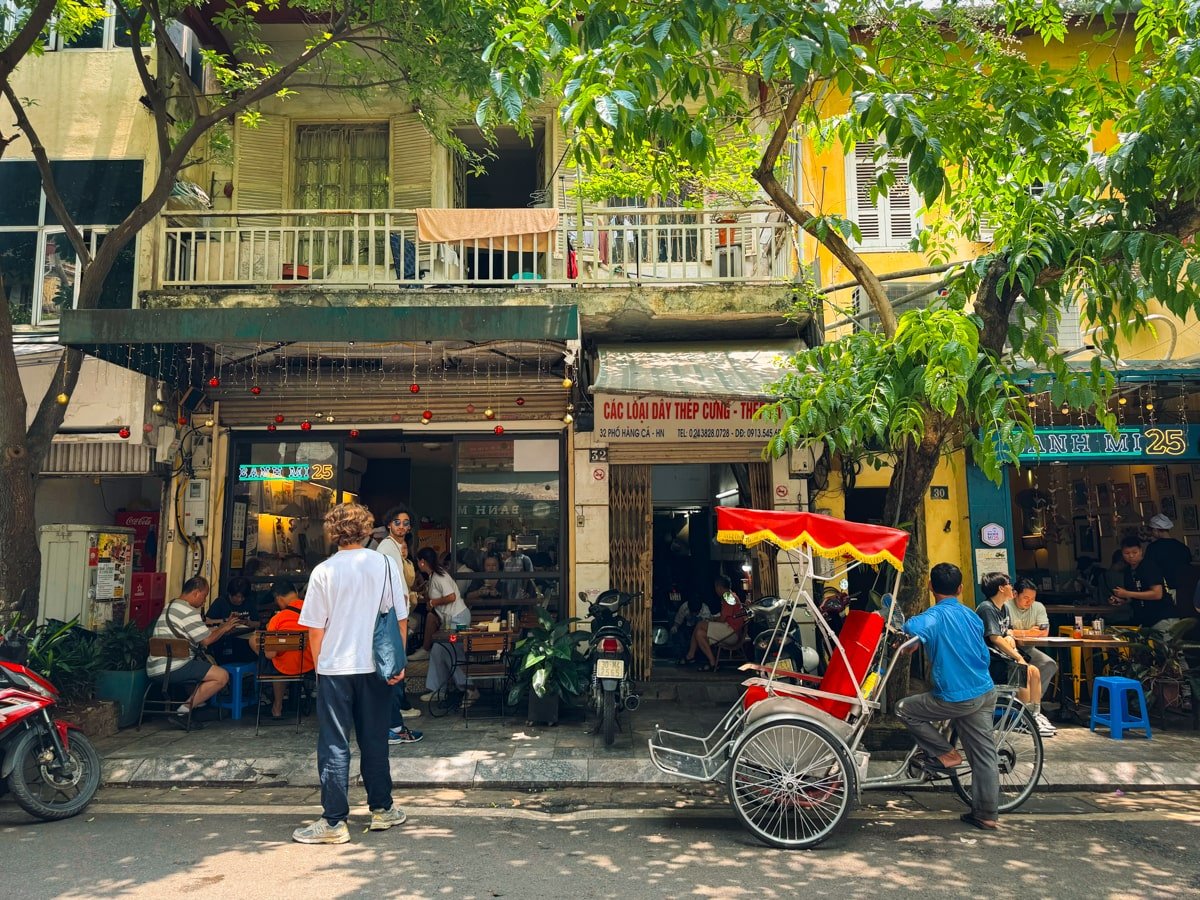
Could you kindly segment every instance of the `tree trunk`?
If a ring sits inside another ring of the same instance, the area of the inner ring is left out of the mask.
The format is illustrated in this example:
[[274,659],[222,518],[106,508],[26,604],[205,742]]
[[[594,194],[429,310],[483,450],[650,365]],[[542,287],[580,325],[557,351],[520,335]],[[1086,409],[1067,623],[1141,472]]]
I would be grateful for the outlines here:
[[[940,428],[931,425],[920,442],[908,441],[897,459],[885,501],[884,518],[887,523],[910,531],[911,535],[904,562],[905,566],[897,599],[906,617],[918,614],[928,607],[928,582],[930,565],[925,530],[924,501],[941,457],[944,440]],[[889,684],[889,699],[894,703],[909,693],[909,669],[906,665],[894,673]]]

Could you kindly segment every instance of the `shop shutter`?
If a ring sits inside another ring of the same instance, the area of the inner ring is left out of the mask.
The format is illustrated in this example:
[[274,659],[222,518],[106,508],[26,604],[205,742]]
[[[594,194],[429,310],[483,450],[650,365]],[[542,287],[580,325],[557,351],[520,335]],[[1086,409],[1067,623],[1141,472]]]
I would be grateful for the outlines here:
[[[408,113],[393,117],[390,122],[391,134],[391,164],[392,202],[393,208],[402,209],[427,208],[433,206],[433,191],[432,182],[434,141],[416,113]],[[400,220],[404,224],[413,224],[416,217],[405,217]]]
[[695,442],[658,444],[648,443],[609,444],[608,457],[611,463],[633,464],[708,463],[752,463],[761,462],[763,445],[754,442],[726,443],[720,442],[706,443]]
[[[236,149],[234,182],[235,188],[234,209],[284,209],[287,184],[290,120],[282,116],[266,116],[255,129],[238,123],[235,128],[235,145]],[[239,217],[239,225],[279,226],[280,218],[275,217]]]
[[611,465],[609,494],[610,516],[610,580],[613,588],[629,592],[642,592],[642,599],[628,612],[633,634],[633,678],[640,681],[650,678],[652,666],[652,543],[653,517],[651,497],[651,470],[649,465]]
[[[777,564],[778,550],[771,544],[760,544],[753,550],[754,580],[757,596],[778,595],[779,587]],[[773,501],[772,466],[765,462],[756,462],[748,466],[751,507],[757,509],[773,509]]]

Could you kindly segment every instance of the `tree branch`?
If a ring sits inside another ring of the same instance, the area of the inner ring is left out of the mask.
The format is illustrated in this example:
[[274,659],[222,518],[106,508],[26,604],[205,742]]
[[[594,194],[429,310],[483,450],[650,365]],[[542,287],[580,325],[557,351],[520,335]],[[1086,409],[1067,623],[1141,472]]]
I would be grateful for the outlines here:
[[[962,260],[940,265],[926,266],[892,272],[877,276],[881,282],[885,282],[945,272],[962,265],[966,265],[973,260]],[[817,294],[828,294],[859,286],[859,282],[855,280],[838,283],[818,289]]]
[[123,4],[118,2],[115,6],[118,15],[129,30],[132,40],[131,51],[137,73],[149,104],[154,121],[154,128],[160,161],[165,158],[170,149],[168,129],[168,112],[164,96],[157,81],[149,71],[143,50],[140,46],[138,37],[149,13],[143,6],[135,16],[130,16]]
[[28,140],[42,179],[47,201],[64,229],[70,242],[77,253],[81,269],[85,269],[93,259],[82,234],[67,210],[55,182],[46,150],[10,83],[4,82],[0,87],[17,117],[17,124]]
[[775,128],[753,177],[776,204],[795,222],[818,239],[853,275],[872,303],[885,334],[890,337],[896,333],[897,321],[894,309],[879,278],[841,236],[831,229],[826,229],[823,234],[816,234],[815,226],[816,217],[803,208],[779,182],[774,173],[775,165],[800,112],[815,86],[817,80],[810,79],[804,86],[794,90]]

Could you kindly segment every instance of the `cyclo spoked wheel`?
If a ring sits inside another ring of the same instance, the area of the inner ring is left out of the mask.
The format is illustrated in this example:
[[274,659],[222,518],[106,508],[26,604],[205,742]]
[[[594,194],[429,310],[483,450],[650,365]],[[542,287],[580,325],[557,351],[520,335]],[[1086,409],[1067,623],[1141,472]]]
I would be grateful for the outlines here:
[[[1022,805],[1034,791],[1041,774],[1044,760],[1042,740],[1031,712],[1019,700],[1002,698],[997,705],[994,717],[993,735],[997,749],[1000,791],[998,811],[1002,813],[1013,811]],[[972,805],[971,772],[951,775],[951,781],[957,794],[968,806]],[[958,747],[958,736],[956,728],[951,734],[951,742]]]
[[603,738],[605,746],[610,746],[614,743],[616,727],[616,691],[604,691],[602,700],[601,719]]
[[99,786],[101,778],[101,763],[98,753],[87,738],[77,731],[72,731],[69,740],[67,768],[60,769],[55,760],[52,740],[44,729],[36,728],[25,733],[13,750],[14,767],[7,780],[7,785],[19,805],[28,813],[43,820],[58,820],[77,815],[91,802]]
[[820,724],[797,718],[771,722],[747,732],[738,742],[731,755],[728,777],[728,789],[732,805],[743,825],[762,842],[782,849],[805,849],[818,845],[834,831],[847,814],[856,792],[856,772],[845,744]]

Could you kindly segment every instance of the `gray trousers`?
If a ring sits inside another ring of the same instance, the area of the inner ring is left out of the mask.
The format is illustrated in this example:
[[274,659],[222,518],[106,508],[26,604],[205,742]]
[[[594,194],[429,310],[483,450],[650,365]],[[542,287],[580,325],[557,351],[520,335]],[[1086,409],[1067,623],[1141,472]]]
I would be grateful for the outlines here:
[[[1042,696],[1044,697],[1050,686],[1052,680],[1057,673],[1058,667],[1055,660],[1037,648],[1025,648],[1023,652],[1031,664],[1037,668],[1041,676]],[[1039,701],[1042,698],[1034,698]]]
[[897,715],[905,723],[919,746],[931,758],[942,756],[954,749],[936,725],[950,719],[956,727],[965,756],[971,767],[973,812],[979,819],[994,820],[998,817],[999,787],[998,757],[993,731],[996,690],[991,690],[977,698],[953,703],[940,700],[928,692],[904,698],[897,706]]

